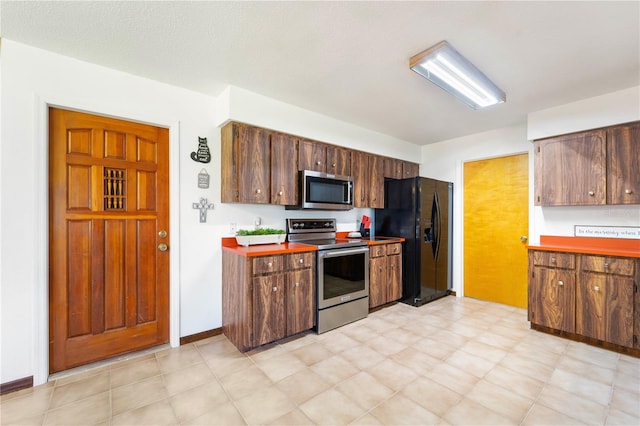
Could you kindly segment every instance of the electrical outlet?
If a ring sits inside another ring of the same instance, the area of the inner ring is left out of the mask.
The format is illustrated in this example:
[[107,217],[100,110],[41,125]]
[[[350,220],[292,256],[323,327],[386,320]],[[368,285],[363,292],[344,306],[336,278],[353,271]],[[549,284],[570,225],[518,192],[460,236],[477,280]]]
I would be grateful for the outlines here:
[[258,227],[261,225],[262,221],[260,217],[256,217],[254,221],[255,226]]
[[237,232],[238,228],[237,223],[230,223],[230,232],[235,234]]

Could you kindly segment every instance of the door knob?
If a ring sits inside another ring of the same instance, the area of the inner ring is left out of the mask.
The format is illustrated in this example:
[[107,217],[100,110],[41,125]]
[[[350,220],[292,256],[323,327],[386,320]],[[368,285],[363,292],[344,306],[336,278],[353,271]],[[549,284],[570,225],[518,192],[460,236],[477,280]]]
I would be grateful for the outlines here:
[[158,249],[163,252],[167,251],[168,249],[168,248],[167,244],[162,243],[158,245]]
[[164,230],[162,230],[158,232],[158,236],[161,238],[165,238],[167,236],[167,232]]
[[520,238],[521,242],[525,243],[528,239],[528,237],[526,236],[521,236]]

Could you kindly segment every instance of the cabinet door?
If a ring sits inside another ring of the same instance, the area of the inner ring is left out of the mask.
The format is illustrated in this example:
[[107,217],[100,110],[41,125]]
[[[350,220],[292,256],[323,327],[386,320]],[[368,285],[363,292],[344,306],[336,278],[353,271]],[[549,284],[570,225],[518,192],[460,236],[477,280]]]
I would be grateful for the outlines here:
[[297,143],[297,139],[289,135],[283,134],[273,134],[271,137],[271,204],[288,205],[296,205],[298,201],[298,167],[297,158],[298,154]]
[[575,272],[537,267],[533,267],[533,276],[530,282],[530,322],[551,328],[571,332],[575,332]]
[[419,164],[408,162],[404,161],[406,162],[403,162],[403,178],[408,178],[415,177],[419,176]]
[[535,176],[535,204],[545,206],[582,205],[600,205],[606,203],[606,134],[605,130],[600,130],[535,141],[534,146]]
[[299,142],[299,165],[298,163],[299,170],[310,170],[322,172],[326,172],[326,145],[319,142],[301,139]]
[[605,340],[605,299],[606,275],[602,274],[580,274],[580,278],[576,296],[576,332],[581,335],[601,340]]
[[253,346],[257,346],[277,340],[285,337],[286,327],[285,296],[284,273],[270,275],[253,277],[252,281],[253,293],[253,317],[254,327]]
[[238,180],[239,202],[244,203],[269,203],[270,197],[270,135],[268,130],[247,126],[238,126]]
[[369,155],[360,151],[355,151],[352,155],[352,168],[354,183],[354,207],[368,207],[368,190],[369,192],[368,184],[370,179],[369,166]]
[[397,179],[401,179],[403,176],[403,161],[401,160],[390,158],[384,158],[384,177],[392,178]]
[[369,202],[367,207],[374,208],[384,208],[384,157],[373,155],[369,155],[369,173],[370,171],[369,180]]
[[387,260],[389,275],[388,302],[398,300],[402,297],[402,265],[401,254],[387,256]]
[[238,125],[234,123],[229,123],[221,129],[221,202],[226,203],[230,203],[239,202],[238,173],[238,159],[237,155],[238,151]]
[[633,347],[633,334],[634,324],[633,320],[634,306],[634,279],[619,277],[611,275],[607,280],[605,290],[605,340],[612,343],[627,347]]
[[346,176],[351,176],[351,150],[330,145],[328,145],[326,149],[326,158],[327,164],[326,169],[327,173]]
[[311,269],[302,269],[288,272],[286,280],[287,289],[286,300],[287,307],[286,320],[286,334],[291,335],[313,328],[314,324],[314,288],[313,273]]
[[387,267],[387,260],[386,256],[380,256],[382,257],[370,258],[369,297],[369,304],[370,308],[376,307],[382,305],[387,302],[387,282],[388,278]]
[[640,122],[627,125],[615,127],[607,131],[607,204],[640,204],[640,168],[638,165],[640,162]]
[[576,332],[585,336],[628,347],[633,347],[633,326],[634,282],[632,278],[621,277],[609,274],[582,273],[578,285],[576,315]]

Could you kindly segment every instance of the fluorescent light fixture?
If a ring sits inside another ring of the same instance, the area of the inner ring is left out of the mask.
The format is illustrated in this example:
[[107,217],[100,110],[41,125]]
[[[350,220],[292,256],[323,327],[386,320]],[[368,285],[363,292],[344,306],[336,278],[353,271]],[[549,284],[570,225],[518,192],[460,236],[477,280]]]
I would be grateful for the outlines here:
[[460,100],[475,109],[479,109],[505,102],[506,94],[490,80],[476,67],[459,53],[447,41],[442,41],[432,47],[410,58],[410,68],[440,87],[455,96]]

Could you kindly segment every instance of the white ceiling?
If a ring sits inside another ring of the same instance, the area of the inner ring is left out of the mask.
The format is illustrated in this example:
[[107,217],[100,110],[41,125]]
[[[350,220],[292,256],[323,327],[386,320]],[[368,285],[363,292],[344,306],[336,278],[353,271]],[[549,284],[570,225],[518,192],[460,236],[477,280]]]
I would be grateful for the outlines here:
[[[112,68],[215,96],[230,84],[419,145],[527,122],[526,113],[640,85],[640,2],[537,2],[189,2],[175,1],[153,2],[63,2],[1,1],[0,33],[2,37]],[[476,112],[407,68],[409,58],[445,38],[507,93],[507,103]]]

